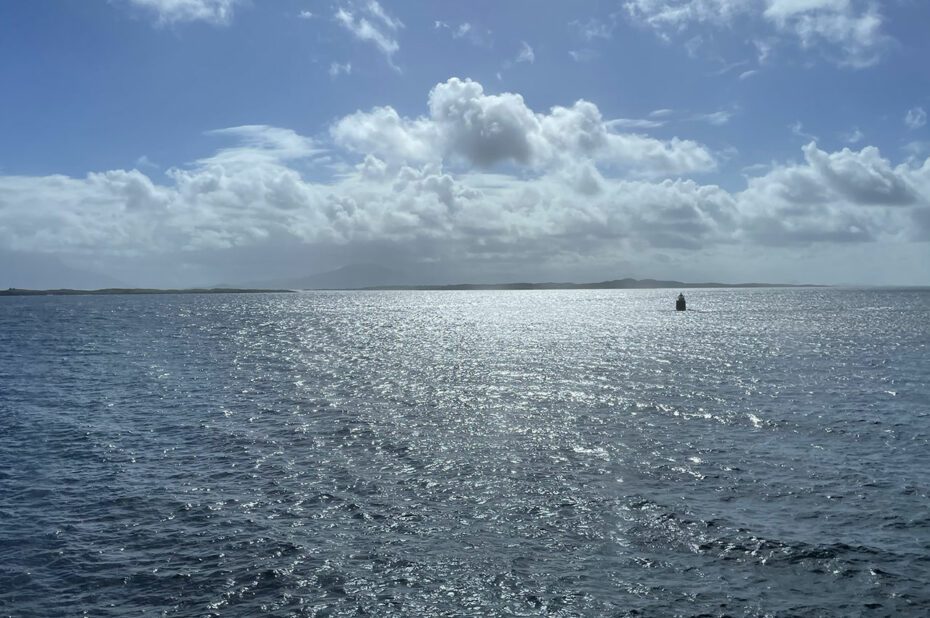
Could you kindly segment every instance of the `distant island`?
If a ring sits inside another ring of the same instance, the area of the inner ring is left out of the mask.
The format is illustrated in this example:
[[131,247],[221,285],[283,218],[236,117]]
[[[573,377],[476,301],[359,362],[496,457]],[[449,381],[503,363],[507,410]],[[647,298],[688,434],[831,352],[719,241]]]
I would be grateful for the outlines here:
[[393,290],[436,291],[501,290],[575,290],[598,289],[666,289],[721,288],[768,288],[781,287],[796,288],[829,287],[815,284],[743,283],[729,283],[707,282],[692,283],[677,281],[626,278],[617,280],[589,283],[551,282],[541,283],[465,284],[431,285],[388,285],[356,287],[340,286],[329,286],[294,288],[240,288],[228,287],[173,289],[139,288],[107,288],[92,290],[70,289],[55,289],[41,290],[14,288],[0,291],[0,296],[89,295],[195,294],[245,294],[268,293],[292,293],[300,290],[359,291],[389,291]]
[[710,282],[688,283],[670,280],[642,279],[627,278],[589,283],[555,282],[529,283],[515,278],[520,275],[512,275],[514,283],[460,283],[456,284],[434,283],[425,284],[417,281],[449,280],[453,275],[424,274],[407,273],[390,268],[382,264],[362,263],[353,263],[337,269],[300,277],[278,278],[240,282],[234,285],[250,288],[266,289],[317,290],[519,290],[594,289],[722,288],[814,287],[825,287],[818,285],[806,285],[771,283],[726,283]]
[[690,283],[675,281],[647,279],[640,280],[629,278],[591,283],[527,283],[481,284],[423,285],[407,285],[373,286],[362,288],[342,288],[346,289],[377,290],[563,290],[598,289],[660,289],[669,288],[680,289],[703,288],[726,288],[827,287],[822,285],[812,284],[750,283],[739,283],[735,284],[710,282]]
[[132,295],[155,294],[215,294],[270,293],[291,293],[295,290],[285,289],[210,288],[169,289],[135,288],[106,288],[94,290],[63,289],[38,290],[15,288],[10,288],[6,290],[0,290],[0,296],[31,296],[54,295]]

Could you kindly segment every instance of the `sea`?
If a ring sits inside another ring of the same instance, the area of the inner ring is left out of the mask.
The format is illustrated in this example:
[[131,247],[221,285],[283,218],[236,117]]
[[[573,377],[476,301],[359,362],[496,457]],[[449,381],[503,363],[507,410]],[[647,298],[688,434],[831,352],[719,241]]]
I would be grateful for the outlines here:
[[0,297],[0,616],[930,616],[930,289],[766,288],[685,290],[689,311],[673,311],[678,290],[374,291],[263,294]]

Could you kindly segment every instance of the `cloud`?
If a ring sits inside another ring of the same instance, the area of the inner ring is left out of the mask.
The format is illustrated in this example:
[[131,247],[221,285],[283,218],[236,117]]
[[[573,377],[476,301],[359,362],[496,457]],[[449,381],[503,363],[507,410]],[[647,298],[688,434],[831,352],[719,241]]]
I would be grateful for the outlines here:
[[387,14],[378,2],[372,0],[362,10],[362,15],[340,7],[335,14],[336,21],[353,35],[358,40],[373,43],[386,58],[391,67],[397,69],[393,62],[393,56],[399,49],[399,42],[387,31],[395,31],[403,27],[403,23]]
[[815,142],[820,141],[817,137],[804,131],[803,125],[800,121],[796,121],[796,122],[789,126],[789,128],[793,134],[806,140],[809,140]]
[[530,164],[538,151],[545,147],[541,141],[539,120],[524,103],[520,95],[509,93],[498,95],[485,95],[482,86],[476,82],[454,78],[433,88],[429,96],[429,106],[432,123],[438,131],[446,154],[462,158],[474,165],[485,167],[507,160],[526,165]]
[[340,75],[347,75],[351,74],[352,70],[352,65],[348,62],[344,63],[332,62],[329,68],[329,75],[332,77],[336,77]]
[[838,64],[858,68],[872,66],[880,60],[889,40],[882,30],[883,19],[876,5],[870,3],[858,12],[855,8],[855,4],[849,0],[769,0],[764,16],[773,22],[778,30],[792,33],[798,37],[803,48],[813,48],[822,42],[840,51],[835,58]]
[[918,199],[909,177],[909,170],[905,168],[893,169],[888,160],[882,158],[877,148],[869,146],[856,153],[845,147],[842,151],[829,154],[820,150],[812,142],[803,148],[805,157],[810,168],[818,174],[824,185],[853,204],[894,206],[912,204]]
[[748,64],[747,60],[740,61],[729,63],[717,70],[712,72],[710,75],[715,76],[721,76],[727,74],[735,69],[739,68]]
[[306,10],[302,10],[298,15],[299,18],[304,19],[311,19],[315,16],[314,15],[311,11]]
[[439,133],[433,123],[426,119],[410,120],[403,118],[390,106],[375,108],[368,112],[359,111],[341,119],[330,128],[330,134],[336,144],[353,151],[364,154],[370,154],[398,162],[409,162],[414,163],[434,160],[439,158],[438,145]]
[[379,3],[375,0],[370,0],[366,6],[366,10],[373,16],[383,23],[387,27],[392,30],[396,30],[403,27],[404,25],[400,20],[392,17],[386,13]]
[[[632,119],[622,118],[609,120],[606,124],[612,129],[645,129],[663,126],[676,114],[676,110],[668,109],[659,109],[649,113],[648,118],[640,119]],[[721,110],[716,112],[700,114],[688,114],[684,112],[677,113],[678,118],[707,123],[716,126],[721,126],[728,123],[733,116],[733,112]]]
[[923,156],[930,152],[930,142],[917,140],[913,140],[905,144],[900,149],[908,155],[908,161],[911,163],[919,162]]
[[[883,31],[883,18],[876,4],[865,0],[629,0],[623,4],[629,18],[650,27],[666,41],[687,30],[693,24],[705,24],[720,28],[730,27],[738,16],[761,22],[782,37],[795,38],[803,49],[819,49],[829,59],[841,66],[860,68],[871,66],[880,61],[891,40]],[[757,36],[755,42],[759,52],[759,63],[763,63],[771,52],[773,41]]]
[[753,44],[756,49],[756,54],[759,65],[763,65],[768,61],[771,56],[776,43],[775,39],[757,39],[759,38],[753,40]]
[[[428,115],[408,120],[388,106],[347,116],[332,124],[330,145],[281,127],[249,125],[210,132],[223,145],[189,165],[171,168],[161,184],[138,170],[111,170],[83,176],[0,176],[0,244],[10,250],[92,258],[119,274],[126,264],[156,263],[165,277],[187,272],[241,275],[244,267],[268,269],[289,267],[320,270],[294,261],[293,254],[363,256],[437,265],[468,265],[477,272],[553,273],[641,259],[645,264],[670,255],[686,264],[697,256],[729,251],[756,252],[758,246],[793,248],[930,240],[930,159],[895,165],[873,146],[829,152],[806,143],[801,162],[754,169],[743,190],[735,191],[682,176],[714,165],[713,156],[700,145],[681,139],[662,141],[634,133],[621,133],[587,100],[537,113],[516,93],[487,94],[477,82],[453,78],[434,87],[428,97]],[[340,148],[350,149],[334,174],[325,172]],[[275,265],[257,256],[280,256]]]
[[858,127],[856,127],[851,131],[840,136],[844,141],[851,144],[855,144],[861,141],[864,137],[864,135]]
[[695,117],[696,120],[703,121],[715,126],[721,126],[728,123],[733,114],[728,111],[721,110],[713,113],[701,114]]
[[589,62],[595,60],[599,55],[594,49],[583,48],[585,49],[573,50],[569,50],[568,53],[575,62]]
[[664,125],[665,121],[649,119],[634,119],[618,118],[606,122],[605,125],[610,129],[620,128],[623,129],[644,129],[660,127]]
[[329,182],[307,182],[288,162],[313,157],[318,151],[310,139],[274,127],[239,127],[216,133],[241,140],[185,169],[173,169],[168,186],[157,185],[138,170],[116,170],[79,177],[0,177],[0,191],[5,207],[0,212],[0,236],[9,248],[24,251],[48,250],[130,257],[144,255],[189,255],[287,243],[329,247],[350,246],[360,252],[378,244],[441,261],[472,260],[525,265],[537,261],[554,265],[565,259],[597,259],[622,251],[693,251],[751,243],[778,246],[875,241],[883,236],[909,234],[916,220],[926,230],[926,200],[930,192],[930,159],[920,168],[890,165],[874,148],[827,153],[810,144],[804,148],[805,163],[778,167],[749,180],[746,190],[736,193],[688,179],[667,179],[660,182],[605,177],[591,162],[573,160],[557,170],[531,178],[479,172],[451,174],[435,163],[392,166],[370,154],[354,169]]
[[598,39],[611,39],[617,22],[612,18],[609,23],[592,18],[585,21],[574,20],[570,24],[580,35],[584,39],[589,42]]
[[137,158],[135,163],[136,167],[146,168],[153,169],[160,169],[159,165],[151,160],[148,156],[144,154]]
[[742,235],[768,245],[808,244],[814,242],[838,242],[842,243],[874,241],[883,236],[900,237],[908,233],[913,206],[926,202],[930,195],[930,158],[921,169],[902,165],[894,167],[873,147],[866,147],[857,152],[847,149],[829,154],[811,142],[803,148],[805,164],[777,167],[762,176],[750,179],[746,190],[737,196],[741,218],[740,225]]
[[642,21],[660,32],[684,30],[691,22],[708,22],[720,24],[728,22],[738,13],[745,10],[747,2],[743,0],[629,0],[623,5],[629,16],[636,21]]
[[847,10],[850,4],[849,0],[766,0],[766,7],[764,12],[767,17],[778,20],[784,20],[800,14],[815,12],[822,12],[826,14],[831,14]]
[[206,135],[222,137],[230,137],[238,141],[236,146],[218,150],[212,157],[200,161],[201,164],[207,163],[220,164],[232,168],[245,165],[249,166],[289,161],[308,157],[325,152],[314,140],[300,135],[293,130],[263,125],[245,125],[236,127],[210,131]]
[[[522,63],[533,64],[535,61],[535,54],[533,49],[526,41],[521,41],[521,47],[517,54],[513,59],[509,59],[503,62],[501,70],[504,70],[512,68],[516,65]],[[497,76],[498,80],[502,79],[501,73],[498,71]]]
[[13,250],[76,251],[110,254],[132,254],[151,249],[173,196],[170,190],[156,185],[144,174],[136,170],[115,170],[102,173],[92,173],[83,178],[74,178],[58,175],[40,177],[0,176],[0,237],[4,246]]
[[930,207],[923,207],[913,210],[912,217],[914,228],[912,239],[919,242],[930,242]]
[[455,27],[443,21],[434,21],[434,30],[445,30],[450,32],[453,39],[458,40],[463,39],[478,47],[491,47],[491,31],[476,25],[470,22],[464,22]]
[[584,162],[555,173],[525,180],[503,175],[468,174],[457,177],[434,165],[392,168],[369,156],[360,168],[332,183],[314,185],[280,163],[256,168],[244,166],[234,171],[208,158],[173,178],[174,184],[159,188],[139,173],[118,171],[76,179],[44,177],[17,184],[15,179],[0,176],[0,190],[20,212],[11,222],[6,211],[0,213],[0,233],[19,250],[49,249],[135,259],[143,255],[159,256],[160,264],[201,260],[210,255],[226,255],[231,261],[238,252],[270,252],[274,246],[301,245],[337,253],[342,246],[354,256],[380,252],[438,264],[468,264],[472,269],[535,268],[550,272],[565,268],[566,263],[613,263],[630,255],[656,256],[658,251],[696,252],[746,243],[793,247],[815,243],[849,243],[873,241],[880,236],[919,222],[926,230],[926,211],[905,209],[903,222],[886,221],[872,208],[857,209],[836,200],[834,192],[817,190],[817,174],[805,166],[782,168],[755,180],[746,191],[735,195],[715,186],[682,179],[658,182],[608,179]]
[[690,140],[673,139],[665,142],[643,135],[616,133],[612,130],[623,124],[604,120],[595,104],[581,100],[569,107],[557,106],[544,113],[537,113],[526,106],[522,96],[512,93],[489,95],[478,82],[453,78],[434,87],[429,96],[429,116],[415,119],[402,118],[392,107],[380,107],[367,112],[357,112],[336,122],[329,130],[336,144],[363,155],[369,154],[397,163],[414,163],[450,161],[486,169],[500,163],[509,163],[536,170],[562,165],[573,159],[591,159],[606,167],[625,171],[634,175],[663,175],[712,170],[716,164],[714,157],[706,148]]
[[515,62],[518,63],[524,62],[533,64],[535,61],[535,54],[533,48],[529,44],[522,40],[520,51],[517,56]]
[[461,38],[465,36],[472,31],[472,27],[470,23],[464,21],[452,34],[453,38]]
[[916,107],[909,110],[908,111],[905,116],[904,121],[908,128],[914,130],[923,127],[927,121],[927,112],[921,107]]
[[241,0],[126,0],[131,4],[155,14],[159,24],[168,24],[184,22],[204,21],[220,25],[230,23],[235,5],[241,4]]

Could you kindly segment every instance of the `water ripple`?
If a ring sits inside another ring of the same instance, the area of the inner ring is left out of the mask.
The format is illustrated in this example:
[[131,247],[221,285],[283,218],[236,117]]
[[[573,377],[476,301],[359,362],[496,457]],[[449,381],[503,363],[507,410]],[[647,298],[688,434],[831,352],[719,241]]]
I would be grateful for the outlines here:
[[415,616],[924,615],[930,612],[930,483],[926,455],[930,434],[930,294],[925,290],[695,290],[685,314],[670,311],[667,291],[310,293],[293,295],[8,298],[0,304],[0,611],[9,615],[344,615]]

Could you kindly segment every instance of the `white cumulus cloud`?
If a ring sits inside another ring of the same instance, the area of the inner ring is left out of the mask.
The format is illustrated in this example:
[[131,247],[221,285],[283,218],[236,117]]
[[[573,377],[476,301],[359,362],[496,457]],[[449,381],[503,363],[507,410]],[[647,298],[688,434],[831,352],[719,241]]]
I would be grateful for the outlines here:
[[[599,265],[674,258],[687,265],[695,256],[739,252],[753,256],[760,244],[786,252],[804,248],[930,241],[930,159],[894,164],[873,146],[829,152],[810,142],[802,148],[803,161],[754,171],[741,191],[730,190],[685,176],[715,164],[712,155],[698,144],[681,139],[662,141],[640,134],[614,132],[593,103],[582,101],[536,113],[515,93],[487,94],[476,81],[449,79],[430,91],[427,116],[408,120],[388,106],[346,116],[332,125],[330,145],[281,127],[249,125],[212,132],[211,136],[232,142],[189,165],[171,168],[162,183],[138,170],[111,170],[82,176],[0,176],[0,244],[9,251],[90,257],[119,273],[125,264],[154,263],[166,277],[185,270],[242,276],[243,269],[294,267],[293,258],[281,258],[284,249],[436,265],[467,265],[475,272],[569,273]],[[333,173],[326,172],[340,146],[355,152]]]
[[428,100],[429,115],[414,119],[402,118],[392,107],[380,107],[367,112],[357,112],[338,121],[331,127],[331,134],[337,144],[361,154],[372,154],[386,160],[416,162],[449,160],[483,168],[506,162],[535,169],[542,169],[579,158],[596,160],[600,165],[625,170],[634,175],[668,175],[712,170],[717,163],[708,149],[690,140],[675,139],[662,141],[640,134],[616,133],[612,129],[617,124],[603,119],[596,105],[585,101],[577,101],[569,107],[557,106],[544,113],[536,113],[528,107],[521,96],[515,93],[487,94],[479,82],[452,78],[432,88]]
[[921,169],[904,165],[894,166],[873,147],[866,147],[857,152],[849,149],[831,153],[820,150],[812,141],[803,148],[805,164],[777,167],[766,174],[749,180],[748,188],[737,196],[741,218],[741,233],[759,242],[772,245],[783,244],[805,244],[813,242],[859,242],[876,240],[883,236],[903,236],[909,233],[918,206],[930,199],[930,158]]

